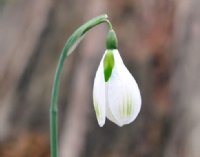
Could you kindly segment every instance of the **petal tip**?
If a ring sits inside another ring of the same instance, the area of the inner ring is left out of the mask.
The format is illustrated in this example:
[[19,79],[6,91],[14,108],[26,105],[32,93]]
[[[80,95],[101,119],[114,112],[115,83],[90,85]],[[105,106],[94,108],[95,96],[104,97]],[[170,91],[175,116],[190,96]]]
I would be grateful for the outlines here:
[[102,127],[104,126],[105,122],[101,123],[103,122],[98,122],[99,126]]

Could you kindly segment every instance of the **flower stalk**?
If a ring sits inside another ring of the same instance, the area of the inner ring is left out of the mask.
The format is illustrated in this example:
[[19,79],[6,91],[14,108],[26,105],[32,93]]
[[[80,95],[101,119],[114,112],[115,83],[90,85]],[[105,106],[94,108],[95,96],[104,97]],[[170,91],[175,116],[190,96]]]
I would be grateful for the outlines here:
[[55,74],[54,79],[53,85],[51,98],[50,115],[50,136],[51,142],[50,140],[51,146],[51,157],[58,157],[58,98],[59,94],[60,80],[64,62],[67,58],[73,51],[81,40],[82,40],[84,36],[89,30],[102,23],[107,23],[109,27],[109,29],[112,29],[112,24],[109,22],[108,17],[107,15],[101,15],[87,22],[78,28],[69,38],[64,46],[60,56]]

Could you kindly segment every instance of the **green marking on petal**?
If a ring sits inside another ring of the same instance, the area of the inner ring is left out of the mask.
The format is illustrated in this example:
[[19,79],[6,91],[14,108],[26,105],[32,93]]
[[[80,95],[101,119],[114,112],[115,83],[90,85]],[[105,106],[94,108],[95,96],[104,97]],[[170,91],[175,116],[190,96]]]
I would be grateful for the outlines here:
[[[127,102],[125,100],[123,105],[124,107],[123,108],[124,108],[124,117],[126,117],[126,113],[127,113]],[[125,99],[126,100],[126,99]]]
[[130,116],[132,113],[132,105],[131,100],[129,95],[128,98],[128,102],[127,100],[128,104],[127,111],[127,116]]
[[106,50],[105,54],[106,52],[104,59],[103,64],[104,62],[104,77],[106,83],[109,79],[112,73],[112,72],[114,65],[114,58],[113,51],[111,50]]
[[121,109],[121,117],[124,118],[126,117],[127,109],[127,105],[126,98],[124,98],[122,102]]
[[98,104],[95,98],[94,101],[94,107],[97,119],[99,120],[101,117],[101,112]]
[[124,100],[123,100],[120,110],[121,116],[122,118],[126,118],[131,116],[133,112],[133,106],[131,98],[128,94]]

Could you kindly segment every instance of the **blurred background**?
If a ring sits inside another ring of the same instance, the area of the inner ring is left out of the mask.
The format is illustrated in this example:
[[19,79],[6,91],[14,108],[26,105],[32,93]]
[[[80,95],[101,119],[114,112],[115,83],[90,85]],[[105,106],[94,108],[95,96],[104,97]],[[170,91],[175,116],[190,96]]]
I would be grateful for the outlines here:
[[100,25],[88,33],[86,37],[68,59],[64,66],[59,101],[59,146],[60,157],[200,157],[200,85],[199,81],[200,75],[200,0],[83,0],[0,0],[0,157],[49,157],[49,111],[52,83],[59,56],[65,42],[74,30],[86,21],[103,13],[107,13],[117,34],[119,42],[119,50],[126,66],[136,79],[141,90],[142,98],[142,108],[140,114],[134,122],[121,128],[107,120],[104,127],[100,128],[97,123],[92,102],[92,87],[95,73],[105,49],[105,39],[108,28],[105,24]]

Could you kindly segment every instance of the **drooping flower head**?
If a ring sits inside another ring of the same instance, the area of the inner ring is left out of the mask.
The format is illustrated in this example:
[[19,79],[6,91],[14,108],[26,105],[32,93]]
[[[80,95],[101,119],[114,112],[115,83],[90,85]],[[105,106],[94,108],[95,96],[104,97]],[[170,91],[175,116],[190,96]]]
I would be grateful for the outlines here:
[[118,125],[118,126],[122,126],[130,123],[135,120],[140,111],[141,105],[141,97],[139,89],[137,84],[135,80],[124,64],[117,48],[117,39],[114,31],[110,30],[107,37],[107,49],[104,54],[97,70],[96,75],[94,80],[93,95],[93,101],[97,119],[98,123],[101,127],[105,124],[106,117],[111,121]]

